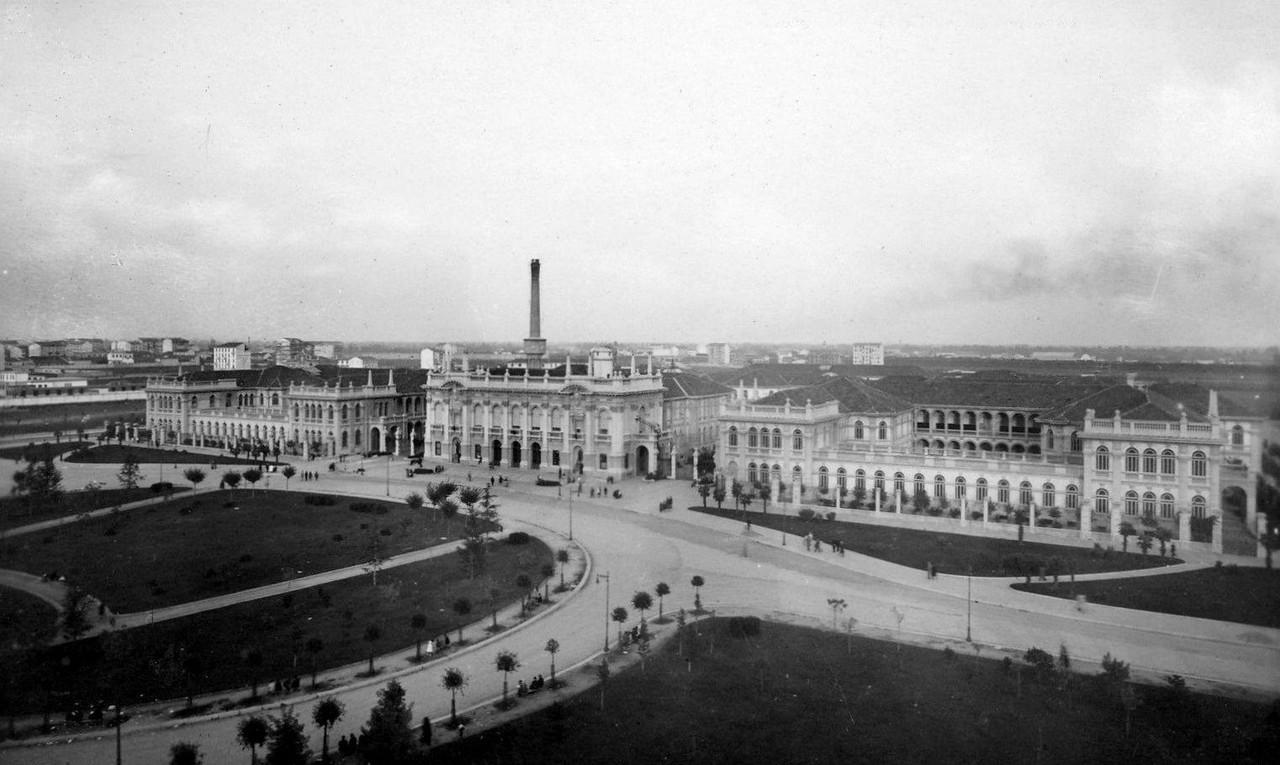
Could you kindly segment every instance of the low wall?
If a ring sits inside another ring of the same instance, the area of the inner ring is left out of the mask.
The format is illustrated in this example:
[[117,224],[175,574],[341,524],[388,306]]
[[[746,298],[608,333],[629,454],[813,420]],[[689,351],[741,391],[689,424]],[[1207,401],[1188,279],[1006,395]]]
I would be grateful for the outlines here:
[[[32,408],[73,404],[145,400],[146,396],[145,390],[127,391],[107,391],[99,389],[49,389],[65,391],[61,393],[51,393],[21,397],[0,397],[0,409]],[[87,391],[83,392],[64,392],[66,391]]]

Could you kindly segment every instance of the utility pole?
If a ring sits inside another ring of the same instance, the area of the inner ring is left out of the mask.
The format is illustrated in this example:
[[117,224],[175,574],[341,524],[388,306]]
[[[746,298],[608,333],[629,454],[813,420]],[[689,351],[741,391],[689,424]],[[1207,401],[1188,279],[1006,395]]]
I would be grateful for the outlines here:
[[968,566],[967,585],[967,613],[966,636],[966,641],[972,643],[971,626],[972,602],[971,582],[972,580],[972,565]]
[[604,627],[604,652],[607,654],[609,650],[609,636],[610,604],[610,575],[608,572],[596,575],[596,584],[603,578],[606,583],[606,603]]

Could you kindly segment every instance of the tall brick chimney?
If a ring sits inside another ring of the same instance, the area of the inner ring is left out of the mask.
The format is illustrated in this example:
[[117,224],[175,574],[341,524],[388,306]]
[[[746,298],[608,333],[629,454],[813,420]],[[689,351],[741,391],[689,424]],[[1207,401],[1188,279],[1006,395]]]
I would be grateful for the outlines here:
[[530,264],[531,279],[529,336],[524,340],[524,352],[530,369],[540,369],[546,352],[546,341],[541,337],[540,322],[540,263],[538,259],[533,259]]

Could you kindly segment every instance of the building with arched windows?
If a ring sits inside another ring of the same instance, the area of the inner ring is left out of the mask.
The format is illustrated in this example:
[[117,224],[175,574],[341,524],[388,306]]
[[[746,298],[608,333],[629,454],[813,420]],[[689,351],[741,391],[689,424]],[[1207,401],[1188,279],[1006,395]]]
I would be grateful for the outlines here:
[[[1208,390],[1190,385],[1154,385],[1143,388],[1099,382],[988,374],[974,377],[890,378],[868,382],[840,377],[750,400],[729,402],[721,419],[719,462],[728,478],[753,485],[773,501],[871,507],[878,510],[949,515],[965,524],[1023,516],[1032,532],[1044,527],[1074,531],[1082,540],[1117,541],[1125,524],[1160,531],[1169,540],[1202,541],[1221,551],[1224,522],[1230,521],[1249,530],[1256,528],[1256,483],[1264,420]],[[1224,504],[1234,501],[1244,523],[1223,516]]]

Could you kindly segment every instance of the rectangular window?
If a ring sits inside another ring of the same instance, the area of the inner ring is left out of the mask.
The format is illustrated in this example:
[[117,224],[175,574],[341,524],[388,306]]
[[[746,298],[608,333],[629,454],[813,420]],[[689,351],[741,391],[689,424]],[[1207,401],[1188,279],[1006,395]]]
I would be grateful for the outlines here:
[[599,468],[602,470],[608,470],[608,455],[604,454],[599,454]]

